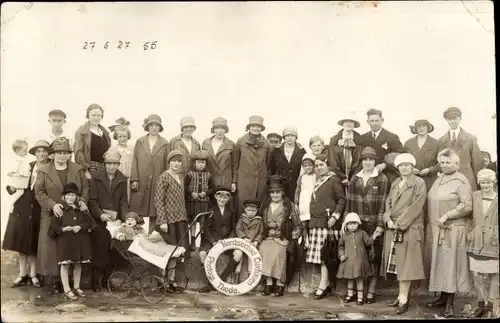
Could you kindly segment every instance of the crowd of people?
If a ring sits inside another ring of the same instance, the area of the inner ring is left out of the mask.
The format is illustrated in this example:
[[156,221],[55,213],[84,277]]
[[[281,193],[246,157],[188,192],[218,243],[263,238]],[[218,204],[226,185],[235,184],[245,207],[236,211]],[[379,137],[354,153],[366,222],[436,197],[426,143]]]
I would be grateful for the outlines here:
[[[87,121],[70,138],[63,130],[66,114],[58,109],[49,112],[51,132],[32,147],[19,139],[12,146],[18,157],[17,169],[9,173],[7,190],[13,199],[2,249],[19,252],[19,274],[12,287],[30,283],[35,287],[44,286],[48,293],[58,293],[62,289],[68,298],[86,297],[80,285],[82,264],[91,263],[92,289],[98,293],[114,268],[110,248],[112,236],[106,226],[119,219],[125,228],[141,227],[146,233],[156,232],[167,244],[182,246],[199,254],[202,266],[209,250],[222,239],[237,237],[253,243],[262,255],[263,295],[281,296],[303,262],[321,266],[321,279],[312,297],[320,300],[335,291],[337,279],[347,279],[345,302],[356,301],[359,305],[375,302],[377,279],[394,275],[398,281],[399,295],[390,305],[399,314],[408,311],[410,286],[415,281],[426,281],[429,291],[438,292],[440,297],[426,305],[433,308],[444,308],[444,316],[453,316],[455,293],[471,291],[470,276],[473,280],[479,304],[473,316],[481,317],[492,310],[499,298],[497,165],[487,153],[481,152],[475,137],[460,126],[462,114],[458,108],[449,108],[442,114],[450,126],[439,139],[431,137],[434,127],[428,120],[418,120],[409,128],[414,137],[402,144],[398,136],[384,128],[382,111],[371,109],[366,112],[370,131],[364,134],[356,132],[361,123],[351,115],[337,121],[341,128],[326,145],[320,136],[309,139],[310,155],[297,141],[297,127],[288,126],[280,133],[261,134],[266,128],[262,116],[251,116],[244,135],[234,142],[226,137],[229,127],[224,117],[213,119],[210,136],[200,144],[193,136],[196,126],[192,116],[180,119],[180,134],[169,141],[160,135],[163,130],[161,117],[153,113],[142,122],[145,133],[133,146],[127,144],[131,137],[130,122],[121,117],[110,127],[101,126],[104,109],[92,103],[86,110]],[[220,278],[238,283],[243,254],[236,249],[229,254],[230,259]],[[213,210],[213,217],[200,219],[187,236],[188,225],[197,214]],[[198,292],[205,293],[214,289],[207,280]],[[73,289],[69,281],[69,264],[73,269]],[[36,161],[28,163],[27,153],[35,156]],[[118,239],[126,240],[126,229]]]

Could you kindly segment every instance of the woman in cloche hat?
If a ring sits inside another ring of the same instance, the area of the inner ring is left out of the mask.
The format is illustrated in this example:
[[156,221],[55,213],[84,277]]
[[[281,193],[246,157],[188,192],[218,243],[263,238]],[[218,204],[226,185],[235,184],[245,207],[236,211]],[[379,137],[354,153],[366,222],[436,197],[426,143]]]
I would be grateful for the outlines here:
[[158,178],[167,168],[167,155],[169,150],[168,141],[159,134],[163,131],[162,121],[159,115],[153,114],[144,119],[143,129],[148,133],[136,140],[132,162],[130,181],[131,185],[130,206],[130,210],[136,212],[142,217],[148,219],[149,223],[149,227],[145,227],[145,230],[153,231],[156,218],[156,208],[154,202],[154,192],[156,188],[156,182]]
[[330,168],[339,178],[344,186],[346,187],[350,180],[361,168],[360,157],[363,147],[360,134],[353,129],[359,128],[360,124],[352,112],[351,114],[339,120],[338,123],[342,128],[338,133],[331,138],[329,145],[328,156]]
[[194,131],[196,130],[196,126],[193,117],[188,116],[186,117],[182,117],[180,121],[180,126],[181,134],[171,139],[169,147],[171,151],[176,150],[180,151],[183,155],[183,159],[182,172],[188,172],[190,168],[191,162],[191,155],[200,150],[201,146],[200,144],[193,136]]
[[[369,258],[373,273],[379,273],[383,242],[384,225],[381,217],[385,210],[385,205],[390,189],[390,182],[384,173],[378,172],[375,166],[378,162],[378,158],[374,149],[370,147],[364,147],[361,153],[360,158],[362,169],[352,177],[347,188],[347,201],[345,213],[355,213],[359,215],[361,222],[359,227],[374,239],[374,243],[371,248]],[[370,304],[375,302],[375,296],[378,274],[374,274],[368,280],[368,289],[366,297],[366,303]],[[354,295],[354,291],[350,291],[350,295]]]
[[107,287],[107,279],[111,273],[112,265],[110,249],[111,245],[111,235],[107,228],[107,222],[112,223],[118,220],[124,220],[124,216],[128,211],[127,178],[119,169],[121,156],[116,149],[110,148],[104,155],[105,168],[94,175],[91,180],[89,206],[90,212],[95,219],[99,219],[97,222],[97,226],[92,232],[93,261],[92,262],[92,287],[95,292],[100,291],[101,287]]
[[[14,204],[14,210],[9,215],[2,246],[2,250],[9,250],[18,253],[19,269],[18,277],[14,281],[11,286],[16,287],[30,283],[35,287],[40,287],[40,283],[37,275],[36,260],[39,232],[41,207],[35,197],[34,190],[34,185],[36,181],[38,169],[45,166],[49,162],[48,155],[50,148],[49,143],[44,140],[39,140],[35,144],[28,152],[36,157],[36,161],[30,163],[29,180],[28,186],[24,191],[22,195]],[[11,194],[15,193],[15,189],[7,186],[7,192]],[[26,271],[29,265],[29,273]]]
[[247,199],[254,198],[263,199],[266,193],[267,182],[271,156],[272,148],[269,142],[261,133],[265,128],[263,121],[264,119],[260,116],[250,116],[248,125],[246,127],[248,132],[244,136],[240,137],[236,143],[235,150],[235,159],[237,162],[236,176],[232,179],[237,188],[238,208],[239,215],[243,212],[242,202]]
[[416,120],[414,124],[409,126],[410,130],[415,136],[407,140],[404,145],[404,149],[416,158],[416,165],[413,171],[418,176],[422,177],[426,183],[427,190],[428,191],[437,177],[438,165],[437,159],[438,149],[438,140],[429,135],[434,130],[434,126],[429,121],[424,119]]
[[207,169],[212,175],[215,187],[222,186],[230,188],[233,193],[236,191],[236,186],[233,182],[233,177],[236,172],[236,165],[233,161],[233,157],[235,153],[235,143],[225,135],[230,131],[226,119],[222,117],[218,117],[213,120],[211,130],[212,135],[203,141],[202,149],[207,151],[209,156],[207,160]]
[[[89,198],[89,182],[86,177],[84,168],[78,164],[74,163],[69,160],[72,152],[69,141],[65,138],[57,138],[52,142],[50,153],[53,157],[51,162],[38,168],[37,178],[34,189],[36,197],[41,206],[41,213],[40,232],[47,232],[51,222],[52,216],[51,211],[57,216],[61,216],[63,212],[63,207],[61,197],[63,193],[63,188],[66,183],[71,182],[76,184],[80,192],[80,197],[77,204],[82,211],[87,210],[86,204]],[[49,290],[52,286],[52,292],[57,293],[60,291],[60,273],[55,252],[56,246],[54,240],[46,234],[39,234],[37,257],[39,266],[38,270],[44,277],[45,285]],[[46,290],[47,293],[51,291]]]

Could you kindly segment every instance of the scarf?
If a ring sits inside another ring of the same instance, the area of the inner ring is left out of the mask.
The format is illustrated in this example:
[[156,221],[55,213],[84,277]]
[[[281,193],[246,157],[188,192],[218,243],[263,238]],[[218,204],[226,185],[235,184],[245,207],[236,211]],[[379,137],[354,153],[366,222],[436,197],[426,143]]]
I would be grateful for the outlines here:
[[263,146],[264,142],[262,135],[254,135],[249,132],[248,135],[247,143],[249,146],[253,146],[254,148],[258,148],[262,146]]

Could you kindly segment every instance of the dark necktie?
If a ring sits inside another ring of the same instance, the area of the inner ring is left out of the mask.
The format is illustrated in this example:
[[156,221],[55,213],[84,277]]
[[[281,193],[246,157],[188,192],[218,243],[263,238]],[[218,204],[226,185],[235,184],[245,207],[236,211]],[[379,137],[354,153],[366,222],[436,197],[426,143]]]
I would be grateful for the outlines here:
[[376,140],[376,133],[374,132],[372,132],[373,139]]
[[454,131],[452,132],[451,141],[453,145],[454,145],[456,141],[456,135]]

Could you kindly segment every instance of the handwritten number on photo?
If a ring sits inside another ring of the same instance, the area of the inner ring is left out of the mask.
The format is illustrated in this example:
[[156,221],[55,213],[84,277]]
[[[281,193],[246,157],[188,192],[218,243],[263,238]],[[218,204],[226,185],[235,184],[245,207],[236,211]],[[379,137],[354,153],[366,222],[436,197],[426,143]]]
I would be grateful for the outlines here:
[[122,47],[125,43],[125,49],[128,49],[130,44],[130,42],[129,41],[121,42],[123,41],[118,41],[118,45],[117,49],[122,49]]
[[149,50],[154,50],[156,47],[157,41],[152,41],[154,42],[147,42],[143,45],[143,49],[146,50],[151,49]]
[[92,52],[95,46],[95,42],[84,42],[84,44],[83,49],[86,50],[89,48],[87,47],[91,47],[91,50]]

